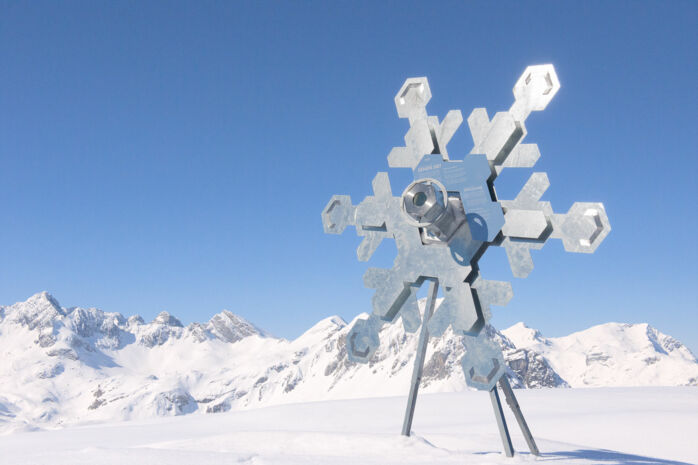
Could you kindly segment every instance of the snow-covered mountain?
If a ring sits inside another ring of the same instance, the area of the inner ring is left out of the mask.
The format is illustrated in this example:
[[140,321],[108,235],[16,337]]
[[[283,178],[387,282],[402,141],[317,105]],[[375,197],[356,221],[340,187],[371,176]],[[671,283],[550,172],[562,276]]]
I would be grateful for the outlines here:
[[696,359],[689,349],[672,337],[664,334],[646,323],[636,324],[609,323],[597,326],[560,338],[546,338],[537,330],[529,328],[521,322],[501,332],[518,348],[530,351],[543,357],[554,371],[572,387],[676,385],[698,385],[698,373],[696,369]]
[[[293,341],[273,337],[228,310],[217,314],[207,323],[193,323],[184,327],[178,319],[164,311],[148,324],[139,316],[126,317],[92,308],[64,308],[45,291],[13,306],[0,307],[0,431],[86,422],[129,419],[197,412],[210,413],[292,402],[406,394],[418,335],[406,333],[400,324],[386,326],[381,334],[381,347],[368,365],[355,364],[347,360],[345,342],[349,325],[337,316],[324,319]],[[514,387],[557,387],[666,385],[698,385],[698,361],[685,345],[645,324],[605,324],[561,338],[547,338],[520,323],[501,332],[488,327],[488,334],[502,346]],[[429,342],[421,392],[457,391],[466,389],[459,361],[464,352],[461,340],[450,332]]]

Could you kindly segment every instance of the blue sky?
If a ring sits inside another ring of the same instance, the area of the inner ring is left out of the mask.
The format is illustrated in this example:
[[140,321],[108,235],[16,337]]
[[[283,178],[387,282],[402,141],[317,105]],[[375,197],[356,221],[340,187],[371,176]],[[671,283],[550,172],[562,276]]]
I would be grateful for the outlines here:
[[[151,318],[164,309],[186,321],[205,321],[225,307],[277,335],[294,338],[321,318],[336,314],[348,319],[370,308],[371,291],[362,287],[362,273],[370,265],[354,259],[359,239],[351,229],[341,236],[324,235],[319,214],[333,193],[347,193],[357,202],[369,193],[374,172],[388,170],[386,157],[392,146],[402,145],[407,123],[396,116],[393,97],[406,77],[428,76],[433,95],[428,111],[443,117],[450,108],[488,107],[490,114],[510,108],[512,86],[527,65],[553,62],[563,87],[546,110],[529,117],[527,142],[538,143],[542,156],[534,170],[547,172],[552,183],[544,198],[562,213],[575,201],[603,201],[614,229],[594,255],[565,253],[559,240],[534,253],[535,270],[526,280],[512,278],[502,249],[491,249],[481,263],[483,277],[513,281],[515,297],[507,308],[494,308],[493,324],[502,328],[521,320],[553,337],[608,321],[647,322],[698,350],[697,147],[697,7],[694,1],[654,2],[430,2],[0,2],[0,304],[10,304],[46,289],[65,306],[91,306]],[[513,198],[531,170],[503,174],[496,184],[500,198]],[[463,156],[473,145],[465,125],[449,144],[449,154]],[[388,266],[396,249],[383,243],[373,265]],[[410,172],[390,170],[394,191],[401,192]]]

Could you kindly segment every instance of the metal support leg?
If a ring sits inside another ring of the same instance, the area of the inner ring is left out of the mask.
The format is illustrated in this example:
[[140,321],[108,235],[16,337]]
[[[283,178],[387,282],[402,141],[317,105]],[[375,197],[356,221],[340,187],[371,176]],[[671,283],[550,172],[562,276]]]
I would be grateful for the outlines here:
[[509,457],[513,457],[514,452],[511,440],[503,412],[501,403],[496,385],[489,392],[496,419],[506,456]]
[[499,381],[499,385],[503,392],[507,403],[513,412],[516,419],[527,443],[530,451],[534,455],[539,456],[540,454],[534,439],[529,429],[513,391],[505,374]]
[[427,346],[429,337],[427,324],[434,311],[436,299],[438,291],[438,280],[432,280],[430,286],[429,293],[422,321],[412,376],[410,390],[402,430],[402,435],[410,436],[411,428],[419,386],[421,380]]

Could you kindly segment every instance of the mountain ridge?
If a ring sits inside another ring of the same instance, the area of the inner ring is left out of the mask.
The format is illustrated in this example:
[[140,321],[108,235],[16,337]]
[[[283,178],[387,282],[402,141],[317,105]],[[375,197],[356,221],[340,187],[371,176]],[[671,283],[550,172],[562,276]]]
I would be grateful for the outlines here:
[[[381,332],[381,346],[369,364],[359,365],[348,361],[345,344],[350,323],[337,316],[324,318],[294,340],[273,337],[247,320],[225,309],[206,322],[184,325],[174,316],[164,311],[147,323],[139,316],[77,307],[63,308],[51,294],[43,292],[10,306],[0,306],[0,350],[6,362],[0,366],[0,431],[80,423],[86,421],[108,421],[199,412],[212,413],[292,402],[407,394],[418,334],[406,332],[400,323],[385,326]],[[647,324],[608,323],[557,338],[549,338],[520,322],[500,332],[488,325],[486,334],[502,346],[512,384],[519,388],[616,386],[633,385],[698,385],[698,361],[688,348]],[[429,340],[421,392],[456,391],[466,389],[459,361],[464,352],[461,338],[449,330],[442,337]]]

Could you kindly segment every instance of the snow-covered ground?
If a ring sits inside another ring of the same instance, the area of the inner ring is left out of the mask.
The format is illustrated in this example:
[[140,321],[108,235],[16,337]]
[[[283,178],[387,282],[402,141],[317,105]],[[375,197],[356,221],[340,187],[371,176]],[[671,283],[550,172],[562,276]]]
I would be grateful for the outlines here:
[[517,390],[517,395],[542,454],[539,458],[530,455],[511,415],[507,413],[517,455],[509,460],[503,454],[487,393],[470,391],[419,395],[412,438],[399,436],[406,396],[291,404],[241,411],[231,411],[214,415],[191,415],[116,423],[77,426],[50,431],[20,432],[0,436],[0,464],[14,465],[145,464],[318,464],[327,465],[350,464],[513,464],[524,463],[630,465],[661,465],[698,463],[698,387],[637,387],[629,388],[552,389]]

